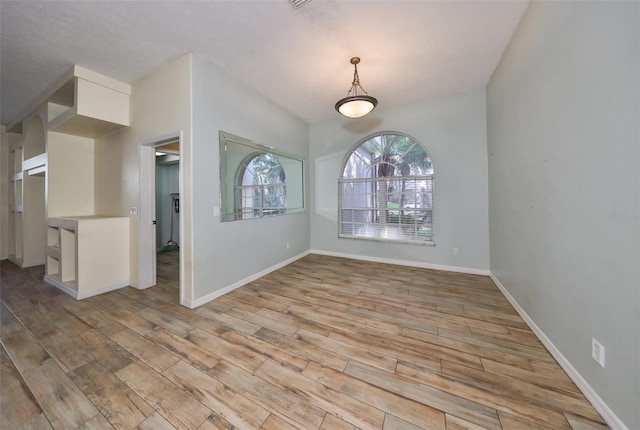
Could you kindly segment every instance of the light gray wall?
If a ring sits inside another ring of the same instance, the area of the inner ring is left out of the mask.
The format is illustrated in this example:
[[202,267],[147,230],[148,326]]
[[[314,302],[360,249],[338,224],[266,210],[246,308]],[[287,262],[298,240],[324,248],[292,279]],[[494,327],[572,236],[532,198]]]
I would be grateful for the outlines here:
[[[489,264],[486,129],[486,106],[485,91],[481,90],[445,98],[394,108],[376,110],[366,117],[358,120],[338,119],[316,123],[310,126],[311,236],[311,249],[376,258],[403,260],[407,262],[451,266],[469,269],[488,270]],[[338,239],[337,208],[337,183],[345,158],[354,145],[366,136],[379,131],[396,131],[408,134],[424,145],[432,157],[435,176],[434,206],[435,210],[435,246],[408,245],[350,239]],[[461,249],[460,255],[452,255],[453,246]]]
[[[304,252],[309,249],[309,212],[288,215],[222,223],[219,217],[213,217],[213,208],[220,205],[219,154],[219,141],[218,134],[220,130],[308,159],[308,125],[255,92],[214,65],[194,54],[192,63],[193,93],[193,162],[192,166],[193,182],[194,280],[196,300]],[[291,243],[291,249],[286,249],[286,242]]]
[[5,126],[0,126],[0,259],[6,259],[8,256],[8,225],[9,207],[8,203],[9,179],[9,167],[8,163],[9,157],[9,146],[8,137],[5,131]]
[[[640,405],[639,305],[640,275],[640,133],[639,2],[532,2],[488,87],[489,206],[490,210],[491,271],[588,383],[629,429],[640,429],[638,410]],[[591,358],[591,337],[597,338],[606,348],[606,368],[602,369]]]
[[[140,206],[140,168],[139,149],[140,143],[178,132],[182,133],[182,162],[186,167],[191,165],[191,54],[187,54],[170,62],[133,84],[130,102],[131,112],[131,126],[122,128],[95,140],[95,212],[102,215],[129,216],[129,208]],[[181,203],[181,210],[183,215],[181,255],[182,259],[181,274],[186,299],[191,301],[193,280],[191,234],[192,197],[190,172],[188,170],[182,179],[184,194]],[[130,216],[130,277],[133,283],[137,283],[139,279],[139,231],[138,216]]]
[[[157,223],[156,228],[156,245],[159,250],[171,239],[181,247],[179,221],[179,213],[175,213],[172,202],[172,193],[179,193],[179,164],[160,164],[158,158],[156,158],[156,219]],[[173,214],[173,234],[171,234],[172,212]]]

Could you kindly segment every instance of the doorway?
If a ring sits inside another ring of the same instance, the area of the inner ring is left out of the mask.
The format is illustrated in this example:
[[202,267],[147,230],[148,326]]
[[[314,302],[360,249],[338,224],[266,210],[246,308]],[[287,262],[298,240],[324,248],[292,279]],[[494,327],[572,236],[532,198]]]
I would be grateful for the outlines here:
[[155,186],[156,251],[156,282],[165,286],[174,287],[178,293],[180,277],[180,250],[179,219],[180,209],[179,176],[180,154],[179,150],[180,142],[176,141],[155,147]]
[[181,132],[143,141],[139,146],[140,178],[139,245],[139,281],[138,288],[142,289],[157,285],[166,294],[170,296],[175,292],[176,302],[183,303],[183,279],[182,274],[183,260],[180,250],[182,219],[182,212],[180,208],[180,198],[182,190]]

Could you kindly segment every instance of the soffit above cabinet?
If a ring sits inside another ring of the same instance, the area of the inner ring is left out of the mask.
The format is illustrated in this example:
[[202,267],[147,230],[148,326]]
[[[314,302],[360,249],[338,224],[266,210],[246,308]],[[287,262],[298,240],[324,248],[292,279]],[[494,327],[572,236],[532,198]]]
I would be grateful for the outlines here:
[[[58,82],[46,96],[31,106],[28,115],[46,104],[48,120],[48,130],[90,138],[95,138],[113,131],[119,128],[129,126],[129,106],[131,89],[130,85],[121,82],[79,66],[74,66],[70,72]],[[8,128],[10,132],[22,133],[22,120]]]

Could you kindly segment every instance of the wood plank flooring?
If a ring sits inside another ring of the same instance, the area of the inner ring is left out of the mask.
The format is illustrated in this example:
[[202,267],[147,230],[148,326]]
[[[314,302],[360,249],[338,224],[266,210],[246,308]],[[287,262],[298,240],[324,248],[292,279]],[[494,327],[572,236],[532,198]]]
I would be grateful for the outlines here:
[[312,254],[192,311],[178,305],[178,279],[168,266],[175,263],[167,252],[159,267],[159,286],[142,291],[127,288],[78,302],[42,282],[43,267],[21,270],[8,261],[1,261],[0,429],[251,429],[274,430],[303,429],[379,429],[514,430],[518,429],[599,430],[609,428],[487,277],[364,262]]

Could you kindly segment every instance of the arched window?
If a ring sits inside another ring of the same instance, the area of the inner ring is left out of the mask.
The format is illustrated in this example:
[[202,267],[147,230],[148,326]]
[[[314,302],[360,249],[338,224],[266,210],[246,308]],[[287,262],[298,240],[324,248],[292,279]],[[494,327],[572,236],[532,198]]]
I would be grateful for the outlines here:
[[359,143],[349,154],[345,162],[339,185],[339,237],[369,239],[408,243],[434,244],[434,172],[430,155],[422,145],[408,135],[396,132],[385,132],[368,137]]
[[285,212],[287,206],[286,191],[286,179],[285,172],[279,160],[274,154],[261,152],[250,155],[241,163],[238,173],[235,189],[235,203],[237,215],[236,219],[245,219],[279,214]]

